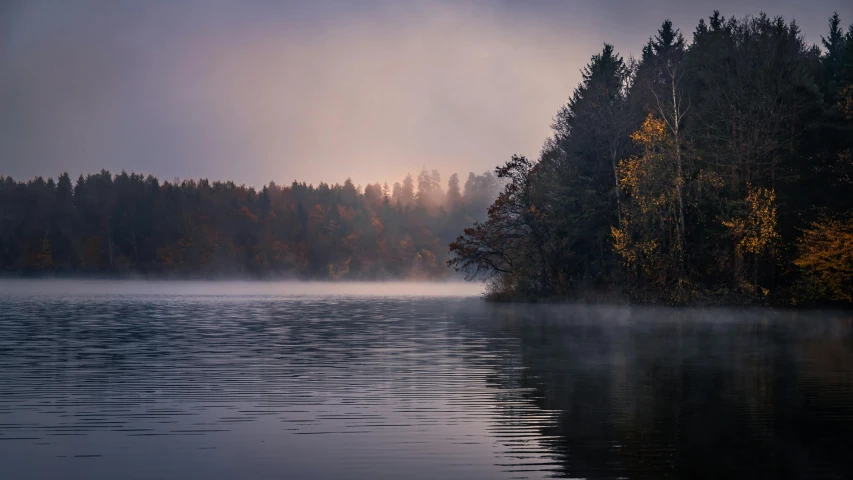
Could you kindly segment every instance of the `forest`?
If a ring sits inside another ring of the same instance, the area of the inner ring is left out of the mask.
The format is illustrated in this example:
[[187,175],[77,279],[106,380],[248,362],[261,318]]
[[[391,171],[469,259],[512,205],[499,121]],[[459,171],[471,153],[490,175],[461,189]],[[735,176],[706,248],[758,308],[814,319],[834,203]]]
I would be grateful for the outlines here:
[[205,179],[163,182],[154,177],[124,172],[114,175],[106,171],[72,180],[67,173],[46,180],[40,177],[24,182],[0,176],[0,273],[7,275],[75,275],[116,276],[139,275],[183,277],[280,278],[329,280],[394,278],[427,280],[446,277],[451,270],[446,267],[447,245],[467,224],[484,219],[486,210],[500,189],[499,180],[490,172],[469,175],[463,186],[455,173],[443,187],[439,172],[423,169],[416,179],[410,175],[392,187],[372,183],[361,188],[351,183],[314,186],[294,181],[290,186],[266,185],[260,190],[228,182],[211,182]]
[[582,81],[552,121],[552,132],[535,160],[515,155],[495,172],[506,184],[484,220],[476,222],[452,243],[449,265],[488,282],[488,295],[495,300],[590,299],[662,304],[724,304],[805,305],[853,304],[853,25],[846,28],[835,13],[819,45],[808,45],[795,21],[765,15],[729,19],[716,12],[698,23],[689,41],[668,19],[642,49],[640,58],[622,58],[609,43],[582,69]]

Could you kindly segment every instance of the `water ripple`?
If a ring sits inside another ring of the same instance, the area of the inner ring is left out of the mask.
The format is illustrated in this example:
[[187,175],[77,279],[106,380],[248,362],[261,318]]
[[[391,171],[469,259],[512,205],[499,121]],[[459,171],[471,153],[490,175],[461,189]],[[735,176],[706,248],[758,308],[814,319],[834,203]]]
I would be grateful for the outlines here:
[[[803,318],[781,313],[740,313],[737,319],[725,318],[721,311],[684,313],[654,310],[519,308],[484,305],[475,299],[441,298],[336,297],[332,299],[270,296],[80,295],[29,296],[18,294],[0,299],[0,478],[511,478],[763,477],[768,472],[789,478],[814,477],[843,478],[852,471],[840,446],[852,441],[853,391],[850,320],[843,315]],[[784,469],[743,461],[747,453],[766,463],[780,454]],[[719,462],[702,459],[723,452]]]

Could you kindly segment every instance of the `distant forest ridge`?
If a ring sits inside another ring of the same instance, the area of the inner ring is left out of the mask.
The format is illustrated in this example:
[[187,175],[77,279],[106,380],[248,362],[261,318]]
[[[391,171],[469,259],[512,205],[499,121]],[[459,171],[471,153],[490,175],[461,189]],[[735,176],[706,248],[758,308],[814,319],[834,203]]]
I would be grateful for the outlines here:
[[473,277],[487,278],[493,299],[626,298],[639,303],[691,304],[700,303],[803,305],[831,302],[853,303],[853,23],[845,30],[838,15],[832,15],[820,46],[806,44],[796,23],[767,15],[729,19],[717,12],[697,25],[689,42],[668,19],[643,48],[641,58],[625,60],[607,43],[584,69],[581,83],[553,120],[553,134],[536,160],[516,156],[496,171],[508,183],[489,211],[488,219],[469,228],[451,246],[451,264]]
[[271,182],[259,190],[230,182],[211,182],[205,179],[163,182],[152,176],[124,172],[114,175],[107,171],[80,177],[74,183],[67,173],[46,180],[38,177],[22,183],[0,175],[0,272],[9,275],[130,274],[225,277],[287,277],[307,279],[439,279],[453,272],[446,267],[448,243],[471,222],[484,219],[487,206],[492,203],[501,187],[494,174],[469,175],[463,186],[455,173],[444,185],[438,172],[424,170],[415,178],[409,175],[391,187],[374,183],[359,189],[349,179],[341,185],[294,183],[284,187]]

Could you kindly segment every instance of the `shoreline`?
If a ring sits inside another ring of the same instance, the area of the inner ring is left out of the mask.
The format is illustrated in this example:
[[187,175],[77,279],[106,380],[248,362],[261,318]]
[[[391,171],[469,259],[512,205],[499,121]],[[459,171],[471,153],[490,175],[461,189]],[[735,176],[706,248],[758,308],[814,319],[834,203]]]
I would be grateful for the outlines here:
[[[727,302],[720,299],[707,298],[697,302],[681,304],[668,304],[664,302],[634,302],[624,296],[611,294],[605,295],[588,292],[572,297],[528,298],[496,297],[487,293],[484,284],[455,278],[437,280],[411,279],[305,279],[281,277],[236,277],[230,276],[208,277],[169,276],[82,275],[0,276],[0,294],[31,294],[22,288],[49,284],[60,289],[57,293],[78,294],[160,294],[217,295],[205,289],[230,287],[223,295],[285,295],[328,296],[345,295],[368,296],[409,296],[414,297],[435,296],[476,298],[489,305],[498,306],[570,306],[593,307],[691,309],[755,309],[797,312],[815,310],[831,310],[853,313],[853,305],[836,302],[827,302],[822,304],[798,305],[750,302]],[[133,285],[140,287],[134,291],[127,288]],[[186,293],[175,292],[182,289],[188,289]]]

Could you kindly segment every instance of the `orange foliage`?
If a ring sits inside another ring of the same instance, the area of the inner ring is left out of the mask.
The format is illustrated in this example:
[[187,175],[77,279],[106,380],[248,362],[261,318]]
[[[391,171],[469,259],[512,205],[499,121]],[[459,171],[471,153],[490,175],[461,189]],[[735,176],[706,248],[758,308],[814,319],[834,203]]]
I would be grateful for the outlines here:
[[746,202],[747,206],[746,216],[722,222],[724,226],[728,227],[731,234],[737,241],[736,248],[737,253],[742,256],[746,253],[755,254],[761,254],[768,250],[779,237],[776,231],[777,217],[774,190],[747,185],[748,191]]
[[339,215],[341,219],[346,222],[351,222],[355,216],[355,210],[349,206],[337,205],[337,210]]
[[258,218],[258,217],[251,212],[248,208],[247,206],[243,206],[239,211],[240,214],[245,217],[249,219],[253,222],[257,222]]
[[814,281],[818,286],[826,291],[831,299],[847,301],[853,301],[853,220],[843,221],[825,219],[813,223],[809,229],[804,230],[803,235],[798,245],[798,255],[793,263],[804,271],[807,277]]

